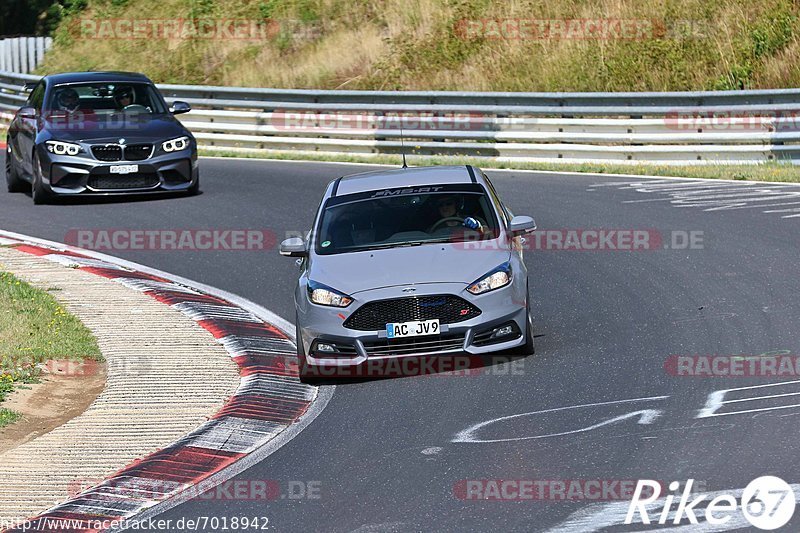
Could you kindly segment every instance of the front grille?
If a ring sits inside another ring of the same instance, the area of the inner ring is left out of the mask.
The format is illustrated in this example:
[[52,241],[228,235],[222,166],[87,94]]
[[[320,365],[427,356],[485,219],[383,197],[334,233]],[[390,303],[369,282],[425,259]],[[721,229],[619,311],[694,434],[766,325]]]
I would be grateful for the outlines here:
[[149,158],[153,150],[153,144],[136,144],[125,146],[124,155],[127,161],[141,161]]
[[465,334],[446,334],[441,336],[431,337],[419,337],[396,339],[385,339],[373,342],[365,342],[364,345],[367,354],[371,356],[379,356],[412,355],[462,350],[465,337]]
[[140,174],[122,175],[118,176],[112,175],[102,175],[90,176],[88,183],[89,187],[96,190],[140,189],[145,189],[154,187],[159,184],[159,179],[157,173],[142,173]]
[[435,319],[439,319],[441,324],[451,324],[468,320],[480,315],[482,311],[462,298],[452,295],[431,295],[426,296],[402,298],[368,302],[355,311],[343,324],[346,328],[364,331],[371,331],[384,330],[387,323]]
[[118,145],[94,145],[91,149],[95,158],[101,161],[118,161],[122,160],[122,148]]

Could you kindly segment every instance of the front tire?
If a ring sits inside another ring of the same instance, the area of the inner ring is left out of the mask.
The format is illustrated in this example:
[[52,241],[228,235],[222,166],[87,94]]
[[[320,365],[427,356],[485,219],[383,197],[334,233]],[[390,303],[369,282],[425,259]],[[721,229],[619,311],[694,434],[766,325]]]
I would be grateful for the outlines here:
[[187,195],[190,196],[195,196],[199,194],[200,192],[200,180],[199,173],[194,184],[190,186],[187,190]]
[[296,335],[295,339],[297,352],[299,377],[300,381],[306,384],[313,385],[319,382],[319,376],[311,370],[307,362],[301,338],[301,334],[298,321],[296,315],[295,327],[296,325]]
[[10,139],[8,139],[7,142],[5,165],[7,188],[9,193],[25,192],[29,186],[26,182],[19,177],[13,164],[12,157]]
[[519,355],[524,356],[533,355],[535,352],[534,335],[532,319],[530,312],[530,298],[529,295],[526,305],[526,318],[525,339],[525,343],[517,348],[514,349],[514,355]]
[[38,154],[35,151],[32,159],[33,173],[33,177],[31,187],[31,192],[33,203],[36,205],[42,205],[47,203],[52,200],[52,193],[46,189],[44,185],[40,161]]
[[532,355],[535,353],[534,334],[533,330],[532,319],[529,311],[527,316],[526,337],[526,343],[521,347],[521,351],[523,355]]

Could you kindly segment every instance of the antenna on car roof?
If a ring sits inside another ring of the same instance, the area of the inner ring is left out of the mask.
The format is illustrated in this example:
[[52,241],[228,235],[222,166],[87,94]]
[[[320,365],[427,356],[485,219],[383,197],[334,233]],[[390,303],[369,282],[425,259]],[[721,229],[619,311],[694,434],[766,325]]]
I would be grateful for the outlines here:
[[403,165],[402,163],[402,168],[407,168],[406,158],[404,146],[403,129],[401,124],[400,129],[401,150]]

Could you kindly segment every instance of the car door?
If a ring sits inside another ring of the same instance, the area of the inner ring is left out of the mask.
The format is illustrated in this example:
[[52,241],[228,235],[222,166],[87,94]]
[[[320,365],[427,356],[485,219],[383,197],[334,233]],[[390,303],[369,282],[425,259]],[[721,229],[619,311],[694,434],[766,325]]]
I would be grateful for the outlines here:
[[40,81],[34,88],[24,106],[36,109],[36,117],[33,118],[20,116],[18,112],[12,125],[16,126],[12,130],[14,144],[12,150],[16,152],[18,162],[26,175],[32,176],[32,163],[31,158],[40,122],[45,93],[45,81]]

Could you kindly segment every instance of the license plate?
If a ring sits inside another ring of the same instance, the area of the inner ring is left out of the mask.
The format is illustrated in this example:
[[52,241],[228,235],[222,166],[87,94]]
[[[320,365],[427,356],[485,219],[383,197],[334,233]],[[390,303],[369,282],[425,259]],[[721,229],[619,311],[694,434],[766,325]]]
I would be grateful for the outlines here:
[[109,170],[111,174],[124,174],[137,173],[139,169],[138,165],[117,165],[113,166],[110,166]]
[[387,339],[397,338],[439,334],[439,319],[432,319],[421,321],[412,321],[400,323],[390,323],[386,324]]

